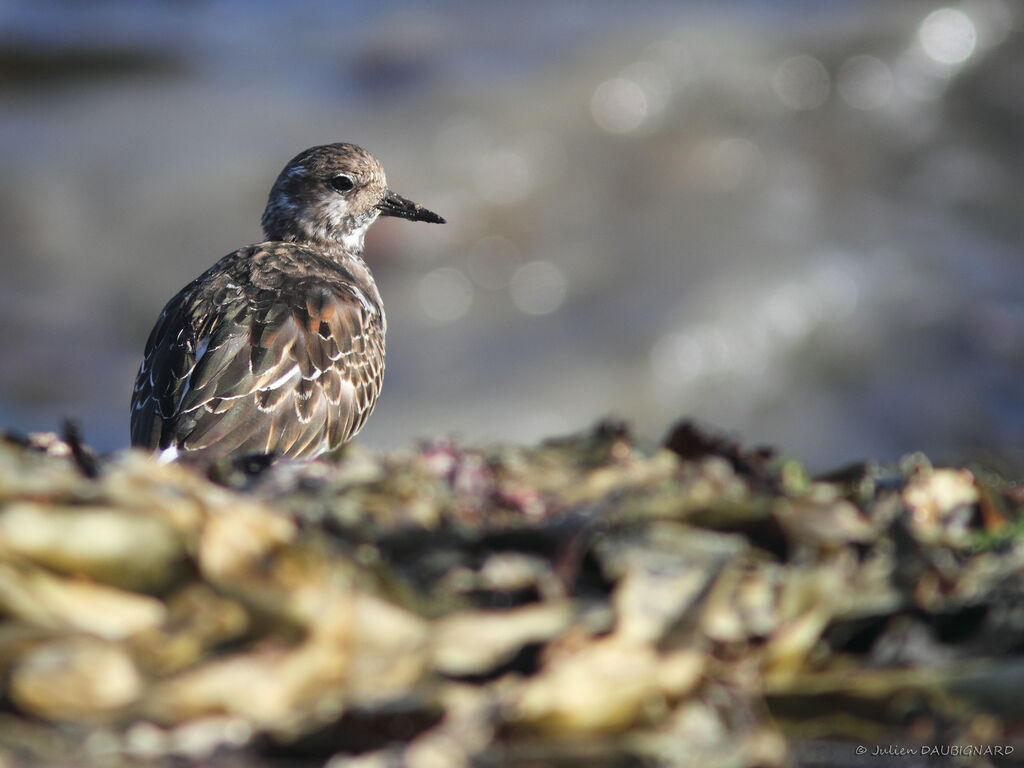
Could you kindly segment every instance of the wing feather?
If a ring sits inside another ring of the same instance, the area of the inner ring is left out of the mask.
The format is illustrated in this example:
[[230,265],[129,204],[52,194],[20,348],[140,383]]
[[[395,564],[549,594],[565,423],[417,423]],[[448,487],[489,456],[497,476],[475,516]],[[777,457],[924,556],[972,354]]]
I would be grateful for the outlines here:
[[185,290],[169,303],[152,332],[133,396],[132,443],[158,449],[173,445],[181,449],[225,455],[231,453],[274,453],[294,457],[309,457],[338,447],[358,432],[379,396],[384,363],[383,323],[380,314],[357,288],[342,281],[329,285],[308,280],[221,298],[204,306]]

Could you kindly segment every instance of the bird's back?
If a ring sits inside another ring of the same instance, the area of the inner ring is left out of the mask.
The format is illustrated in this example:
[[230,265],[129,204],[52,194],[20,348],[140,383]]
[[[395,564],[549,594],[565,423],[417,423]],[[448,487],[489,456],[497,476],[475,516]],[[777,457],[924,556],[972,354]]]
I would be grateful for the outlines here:
[[384,316],[376,286],[358,255],[339,261],[294,243],[267,242],[246,248],[227,256],[177,294],[165,307],[150,335],[133,392],[131,422],[131,444],[140,447],[213,456],[268,453],[297,458],[312,457],[338,447],[358,432],[379,396],[384,365]]

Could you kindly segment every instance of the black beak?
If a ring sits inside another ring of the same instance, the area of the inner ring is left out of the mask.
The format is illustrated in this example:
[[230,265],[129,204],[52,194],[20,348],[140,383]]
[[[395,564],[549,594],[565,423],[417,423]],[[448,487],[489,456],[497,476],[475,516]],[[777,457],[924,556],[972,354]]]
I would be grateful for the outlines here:
[[377,206],[382,215],[398,217],[416,221],[422,221],[441,224],[446,223],[445,219],[420,205],[390,191],[385,192],[384,198]]

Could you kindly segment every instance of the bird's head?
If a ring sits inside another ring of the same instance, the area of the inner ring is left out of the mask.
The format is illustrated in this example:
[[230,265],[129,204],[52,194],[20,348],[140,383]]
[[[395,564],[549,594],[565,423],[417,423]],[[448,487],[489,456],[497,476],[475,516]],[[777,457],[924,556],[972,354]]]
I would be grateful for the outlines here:
[[334,248],[340,243],[347,252],[361,252],[366,229],[381,215],[444,224],[444,218],[389,190],[382,165],[366,150],[353,144],[337,143],[307,149],[291,160],[282,171],[273,185],[261,222],[268,240],[306,242]]

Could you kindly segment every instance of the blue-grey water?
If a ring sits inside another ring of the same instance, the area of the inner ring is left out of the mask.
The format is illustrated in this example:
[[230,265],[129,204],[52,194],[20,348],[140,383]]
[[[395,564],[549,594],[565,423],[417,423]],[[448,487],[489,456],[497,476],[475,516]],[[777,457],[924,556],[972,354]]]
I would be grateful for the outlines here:
[[0,428],[53,430],[65,416],[81,422],[88,441],[107,451],[126,446],[130,389],[145,338],[164,301],[217,258],[260,237],[258,222],[270,183],[288,158],[311,144],[342,140],[363,144],[384,161],[392,188],[447,216],[444,228],[391,220],[374,226],[366,243],[389,316],[389,360],[383,398],[360,439],[379,448],[407,445],[420,435],[455,434],[470,440],[529,440],[582,427],[607,414],[627,418],[654,439],[677,417],[690,416],[826,468],[869,455],[888,460],[918,448],[946,460],[980,459],[1020,471],[1024,457],[1024,260],[1024,8],[1008,0],[950,2],[489,3],[433,2],[24,2],[0,3]]

